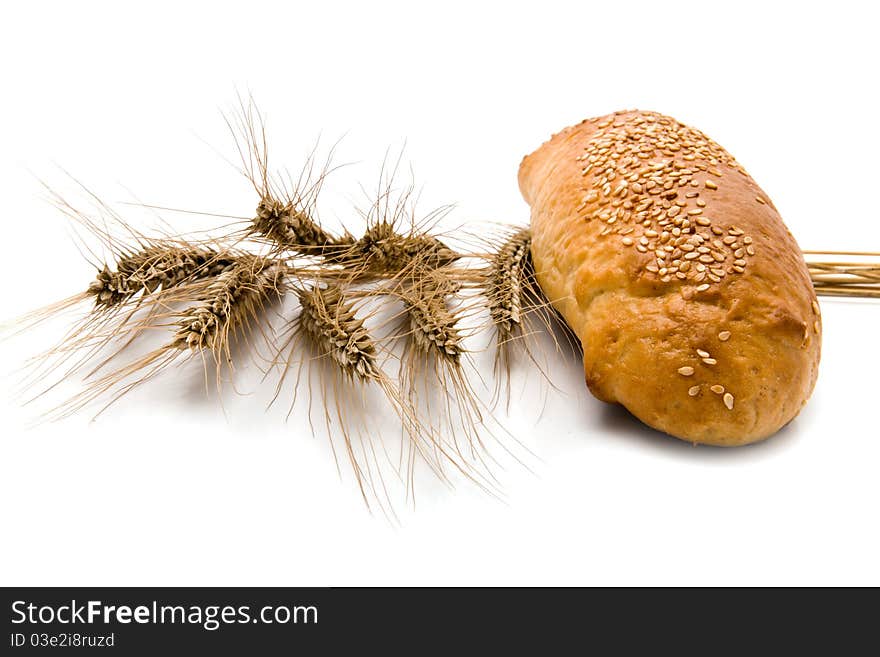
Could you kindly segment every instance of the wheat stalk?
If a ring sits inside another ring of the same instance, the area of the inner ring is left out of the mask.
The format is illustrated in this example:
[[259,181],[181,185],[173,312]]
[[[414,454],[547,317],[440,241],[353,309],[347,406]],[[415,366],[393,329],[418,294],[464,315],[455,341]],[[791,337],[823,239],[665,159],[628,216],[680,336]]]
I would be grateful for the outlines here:
[[[880,252],[804,251],[808,267],[817,294],[824,296],[880,298]],[[828,255],[835,259],[827,260]]]

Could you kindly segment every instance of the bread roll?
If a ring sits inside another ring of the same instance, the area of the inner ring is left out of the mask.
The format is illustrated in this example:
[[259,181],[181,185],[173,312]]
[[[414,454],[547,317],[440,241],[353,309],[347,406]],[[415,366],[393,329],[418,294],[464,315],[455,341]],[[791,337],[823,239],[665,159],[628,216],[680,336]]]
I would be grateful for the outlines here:
[[744,445],[772,435],[797,415],[814,388],[820,356],[821,321],[817,301],[803,255],[769,198],[730,154],[699,131],[655,112],[627,111],[584,121],[557,134],[521,162],[519,186],[531,208],[532,252],[539,284],[583,344],[586,385],[598,399],[623,405],[645,424],[684,440],[715,445]]

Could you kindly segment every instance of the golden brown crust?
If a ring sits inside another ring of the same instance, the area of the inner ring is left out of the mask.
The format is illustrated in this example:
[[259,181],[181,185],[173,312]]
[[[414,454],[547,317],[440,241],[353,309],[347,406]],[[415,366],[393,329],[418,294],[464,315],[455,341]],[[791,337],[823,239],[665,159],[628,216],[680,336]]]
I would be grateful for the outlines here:
[[586,383],[593,394],[604,401],[621,403],[647,425],[688,441],[721,445],[743,445],[772,435],[799,413],[815,385],[820,354],[821,318],[802,253],[767,196],[731,155],[700,132],[665,116],[650,112],[628,111],[589,120],[561,131],[523,160],[519,174],[520,189],[532,209],[533,253],[539,284],[583,343]]

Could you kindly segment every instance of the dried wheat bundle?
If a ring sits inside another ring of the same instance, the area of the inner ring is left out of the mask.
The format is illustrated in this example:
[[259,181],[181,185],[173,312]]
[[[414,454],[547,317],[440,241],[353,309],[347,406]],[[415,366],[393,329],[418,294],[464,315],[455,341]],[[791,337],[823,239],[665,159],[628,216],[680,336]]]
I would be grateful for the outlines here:
[[[486,442],[509,438],[473,386],[486,387],[465,350],[460,291],[482,291],[483,284],[498,286],[488,271],[505,268],[524,282],[507,300],[518,307],[505,323],[507,334],[519,335],[531,283],[526,272],[527,246],[497,254],[450,247],[436,228],[449,207],[419,217],[413,183],[395,188],[400,161],[381,169],[378,190],[360,214],[362,237],[328,231],[318,220],[317,196],[331,167],[328,162],[316,167],[314,153],[295,180],[269,172],[262,120],[247,107],[239,118],[239,147],[243,173],[259,194],[255,216],[219,228],[219,236],[200,237],[190,234],[145,235],[91,193],[98,216],[76,209],[56,194],[55,203],[86,235],[81,241],[98,241],[104,254],[90,257],[98,276],[79,294],[27,318],[37,322],[88,299],[85,315],[57,346],[39,358],[32,384],[56,369],[64,380],[83,371],[84,388],[47,415],[59,419],[99,401],[101,412],[130,391],[170,369],[191,360],[201,361],[206,383],[221,384],[257,337],[273,349],[272,363],[279,374],[274,400],[279,400],[286,381],[295,378],[291,412],[298,393],[309,393],[308,421],[314,432],[329,436],[338,462],[347,461],[369,507],[374,503],[393,517],[393,498],[383,473],[389,463],[411,497],[417,462],[425,463],[442,481],[451,482],[446,472],[450,467],[494,495],[500,490]],[[398,454],[389,453],[370,419],[383,404],[398,418],[403,442]],[[267,307],[286,297],[296,301],[296,311],[277,328],[269,321]],[[166,336],[160,346],[142,353],[134,348],[144,335]],[[393,325],[394,329],[374,337],[366,322],[380,311],[387,315],[377,328]]]

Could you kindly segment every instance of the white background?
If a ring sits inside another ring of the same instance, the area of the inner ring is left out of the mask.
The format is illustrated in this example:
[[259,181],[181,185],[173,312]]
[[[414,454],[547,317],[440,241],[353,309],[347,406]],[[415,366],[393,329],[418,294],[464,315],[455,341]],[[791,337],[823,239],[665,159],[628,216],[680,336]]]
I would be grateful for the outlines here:
[[[2,314],[8,318],[81,290],[94,275],[71,241],[65,220],[47,203],[38,178],[63,191],[74,187],[61,167],[111,201],[141,200],[175,207],[247,215],[257,202],[244,180],[222,159],[234,153],[219,112],[235,105],[236,91],[251,92],[268,118],[276,164],[296,168],[314,140],[340,138],[339,160],[356,163],[328,187],[326,213],[343,219],[359,196],[355,181],[373,184],[386,149],[403,145],[424,190],[424,209],[455,201],[455,221],[524,223],[529,215],[515,185],[518,162],[552,133],[583,118],[632,107],[662,111],[700,128],[733,152],[771,196],[803,248],[880,249],[877,203],[876,69],[880,55],[871,3],[496,3],[160,3],[33,3],[7,6],[0,34],[3,98],[0,108],[0,174],[3,202]],[[825,334],[820,380],[811,401],[795,422],[765,444],[730,450],[695,448],[659,434],[587,395],[578,362],[555,359],[552,376],[562,392],[550,394],[543,416],[535,395],[519,400],[512,427],[534,453],[533,474],[516,466],[506,471],[504,505],[463,484],[450,491],[428,482],[398,528],[365,511],[350,477],[338,478],[327,445],[311,437],[306,424],[240,398],[229,400],[226,418],[215,399],[179,394],[182,374],[155,381],[90,424],[88,414],[26,430],[33,413],[11,397],[17,366],[52,343],[43,331],[0,344],[5,381],[0,446],[0,583],[10,585],[771,584],[880,584],[878,365],[880,304],[822,300]],[[191,228],[196,217],[162,214],[180,228]]]

